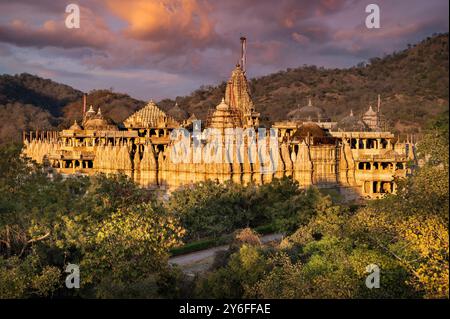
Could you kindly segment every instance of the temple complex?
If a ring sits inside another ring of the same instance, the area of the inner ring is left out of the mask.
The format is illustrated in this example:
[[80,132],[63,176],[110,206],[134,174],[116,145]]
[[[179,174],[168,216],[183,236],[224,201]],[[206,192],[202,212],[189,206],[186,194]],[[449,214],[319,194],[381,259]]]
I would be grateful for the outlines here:
[[[347,198],[376,198],[396,191],[396,179],[405,177],[409,170],[407,163],[415,158],[413,144],[401,142],[391,133],[387,131],[380,110],[380,97],[375,111],[371,105],[362,116],[356,116],[353,112],[339,121],[333,122],[322,108],[310,98],[307,103],[286,114],[286,121],[275,122],[270,130],[259,128],[259,114],[252,100],[245,70],[245,38],[241,38],[241,59],[232,72],[221,101],[217,101],[216,109],[210,111],[203,129],[193,114],[189,114],[176,103],[167,113],[162,110],[152,101],[126,119],[121,127],[114,124],[103,116],[100,109],[95,110],[92,105],[80,121],[76,121],[67,129],[57,132],[23,132],[24,156],[50,167],[63,174],[124,173],[141,186],[157,188],[169,191],[182,186],[209,179],[247,184],[252,183],[258,184],[269,183],[272,179],[290,175],[302,187],[314,186],[336,189]],[[193,132],[184,138],[180,132],[187,132],[188,127]],[[235,134],[236,130],[245,131],[244,135]]]

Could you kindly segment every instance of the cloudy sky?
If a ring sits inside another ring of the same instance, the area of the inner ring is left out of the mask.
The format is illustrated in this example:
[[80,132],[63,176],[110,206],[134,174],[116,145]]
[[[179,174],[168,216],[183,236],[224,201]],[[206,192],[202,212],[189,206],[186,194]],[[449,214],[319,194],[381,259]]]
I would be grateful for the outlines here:
[[[415,43],[436,32],[448,32],[449,24],[447,0],[268,0],[41,0],[0,0],[0,73],[12,74],[26,72],[55,80],[85,91],[93,89],[110,88],[144,100],[170,98],[189,93],[203,84],[216,84],[226,79],[239,57],[239,37],[244,34],[248,39],[248,76],[255,77],[283,69],[309,64],[328,67],[348,67],[370,58],[406,48],[407,43]],[[371,3],[377,3],[381,10],[381,29],[366,29],[366,6]],[[71,3],[78,4],[81,10],[80,29],[65,28],[66,6]]]

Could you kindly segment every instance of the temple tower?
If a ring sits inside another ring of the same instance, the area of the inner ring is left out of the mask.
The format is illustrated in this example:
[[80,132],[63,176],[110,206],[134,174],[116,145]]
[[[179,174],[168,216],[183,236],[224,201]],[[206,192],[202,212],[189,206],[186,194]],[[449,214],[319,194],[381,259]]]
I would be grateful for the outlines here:
[[240,61],[232,72],[231,77],[227,83],[225,93],[225,103],[236,110],[239,115],[243,127],[255,127],[259,126],[259,118],[260,114],[256,112],[251,98],[250,91],[244,68],[247,60],[246,55],[246,40],[243,36],[241,39],[241,54]]

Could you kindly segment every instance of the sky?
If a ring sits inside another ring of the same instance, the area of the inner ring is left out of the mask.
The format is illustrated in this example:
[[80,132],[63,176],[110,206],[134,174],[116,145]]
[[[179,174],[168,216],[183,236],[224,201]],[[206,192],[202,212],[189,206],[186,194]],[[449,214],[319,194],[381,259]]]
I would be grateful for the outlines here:
[[[247,36],[247,75],[251,78],[306,64],[335,68],[349,67],[373,57],[398,51],[435,33],[449,32],[449,1],[445,0],[261,0],[17,0],[0,0],[0,73],[14,74],[26,72],[67,84],[83,91],[108,88],[143,100],[171,98],[188,94],[202,85],[214,85],[226,80],[240,57],[240,36]],[[380,7],[380,28],[367,29],[365,7],[372,2]],[[67,29],[65,22],[67,17],[66,6],[72,3],[80,7],[80,28]]]

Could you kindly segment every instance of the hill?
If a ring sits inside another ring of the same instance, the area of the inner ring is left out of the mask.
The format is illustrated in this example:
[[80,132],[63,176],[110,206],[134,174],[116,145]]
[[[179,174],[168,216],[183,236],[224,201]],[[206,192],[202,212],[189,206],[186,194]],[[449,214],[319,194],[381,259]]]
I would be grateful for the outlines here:
[[61,113],[61,108],[67,104],[81,98],[83,93],[67,85],[57,83],[49,79],[44,79],[27,73],[23,73],[18,75],[0,75],[0,105],[4,105],[8,103],[19,103],[24,105],[28,104],[37,106],[49,112],[54,116],[59,116]]
[[[313,98],[313,103],[324,108],[330,117],[337,120],[347,115],[351,108],[355,114],[360,114],[366,110],[369,103],[375,103],[378,93],[382,98],[382,110],[394,132],[419,132],[428,120],[448,108],[448,33],[431,36],[416,45],[410,45],[404,50],[370,60],[353,67],[344,69],[330,69],[306,65],[255,78],[249,80],[253,99],[257,109],[262,115],[262,122],[268,124],[277,120],[285,119],[288,112],[300,105],[304,105],[309,97]],[[11,140],[20,141],[20,130],[58,128],[67,127],[73,120],[81,117],[83,92],[66,85],[25,73],[17,75],[0,75],[0,144]],[[117,123],[121,122],[133,112],[143,106],[145,102],[132,98],[126,94],[113,92],[109,90],[94,90],[88,93],[87,103],[101,108],[103,113]],[[180,107],[204,120],[209,109],[215,107],[224,95],[225,83],[215,86],[203,86],[189,95],[173,99],[165,99],[157,103],[166,111],[177,102]]]

